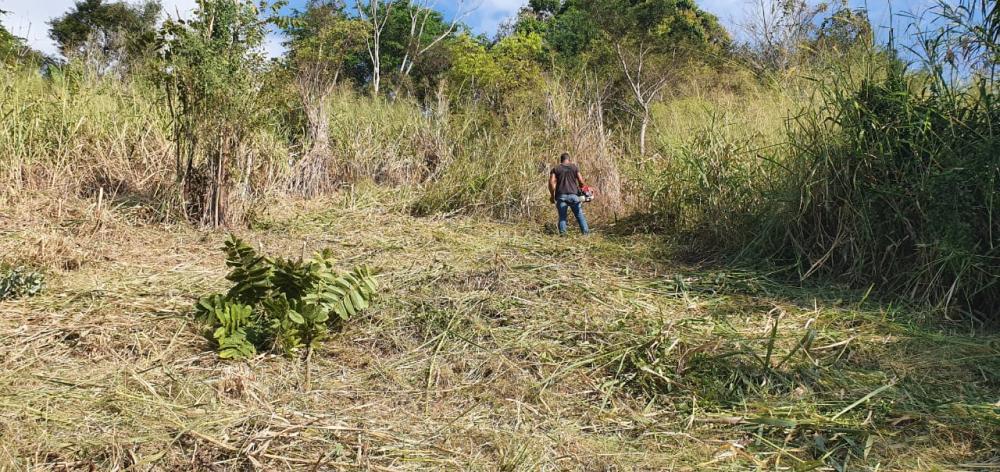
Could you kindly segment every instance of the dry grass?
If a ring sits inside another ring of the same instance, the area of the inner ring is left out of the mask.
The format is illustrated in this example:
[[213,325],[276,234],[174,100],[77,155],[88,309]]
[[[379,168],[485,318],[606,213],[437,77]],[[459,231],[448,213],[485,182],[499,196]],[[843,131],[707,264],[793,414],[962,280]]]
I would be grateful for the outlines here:
[[[998,337],[957,332],[953,326],[917,324],[917,313],[859,302],[856,294],[786,288],[758,274],[697,270],[670,262],[669,246],[649,236],[556,239],[533,225],[509,225],[471,218],[417,219],[408,216],[409,196],[347,191],[330,201],[276,206],[254,230],[240,233],[268,251],[289,255],[330,246],[347,266],[365,260],[380,269],[384,290],[373,310],[335,335],[312,359],[312,391],[302,392],[303,364],[295,359],[265,356],[246,363],[220,362],[191,323],[190,309],[195,297],[223,286],[222,233],[205,233],[183,226],[135,225],[124,208],[100,215],[80,201],[56,205],[51,198],[25,199],[0,216],[0,251],[5,261],[43,266],[50,276],[44,294],[0,305],[0,470],[428,470],[788,470],[821,458],[819,470],[919,470],[997,467],[1000,444]],[[679,381],[676,389],[655,391],[625,379],[649,380],[642,371],[607,362],[628,353]],[[763,352],[770,339],[776,361],[792,350],[809,326],[818,332],[809,352],[756,373],[747,351]],[[679,341],[672,352],[633,348],[652,336]],[[753,382],[731,381],[735,372],[752,376]]]

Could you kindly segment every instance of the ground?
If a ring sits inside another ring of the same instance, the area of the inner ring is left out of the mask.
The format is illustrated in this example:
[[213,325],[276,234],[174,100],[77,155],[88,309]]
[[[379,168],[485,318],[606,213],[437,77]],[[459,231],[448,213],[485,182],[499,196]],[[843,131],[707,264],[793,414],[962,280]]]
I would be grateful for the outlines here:
[[266,252],[290,256],[330,247],[346,268],[365,262],[378,270],[381,291],[372,309],[341,326],[311,359],[311,390],[303,390],[303,358],[268,354],[246,362],[220,361],[192,317],[192,305],[199,296],[225,289],[221,231],[203,231],[188,226],[141,223],[139,211],[122,206],[108,211],[46,199],[14,206],[0,218],[0,251],[5,262],[44,267],[48,286],[36,297],[0,302],[0,470],[454,470],[968,470],[1000,467],[1000,337],[929,311],[873,299],[864,292],[826,286],[796,287],[760,272],[677,263],[678,242],[599,226],[594,237],[558,238],[536,224],[509,224],[471,217],[415,218],[388,193],[350,192],[324,201],[277,205],[237,233]]

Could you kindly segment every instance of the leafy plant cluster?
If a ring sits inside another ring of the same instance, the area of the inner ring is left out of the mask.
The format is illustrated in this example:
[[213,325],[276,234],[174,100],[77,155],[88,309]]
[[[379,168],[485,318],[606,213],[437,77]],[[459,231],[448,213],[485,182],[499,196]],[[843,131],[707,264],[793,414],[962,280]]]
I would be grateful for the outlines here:
[[234,284],[226,294],[215,294],[202,298],[196,305],[197,316],[210,330],[208,334],[215,343],[221,358],[228,359],[249,358],[264,350],[292,353],[313,349],[327,336],[331,328],[367,309],[378,288],[369,267],[360,266],[347,273],[339,271],[329,249],[319,252],[308,260],[273,258],[262,255],[239,238],[231,236],[224,246],[230,271],[226,278]]
[[9,267],[7,268],[0,268],[0,301],[37,295],[44,288],[44,274],[26,267]]

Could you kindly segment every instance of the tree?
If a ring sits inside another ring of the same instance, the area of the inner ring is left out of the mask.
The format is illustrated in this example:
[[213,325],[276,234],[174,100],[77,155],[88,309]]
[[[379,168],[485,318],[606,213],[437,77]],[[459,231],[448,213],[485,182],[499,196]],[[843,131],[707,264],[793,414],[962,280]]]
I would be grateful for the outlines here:
[[616,45],[616,52],[623,72],[630,90],[631,99],[625,102],[625,107],[640,120],[639,144],[641,156],[646,154],[646,140],[648,128],[651,117],[652,104],[659,99],[664,88],[673,77],[667,73],[668,67],[664,67],[654,48],[641,42],[626,46],[621,42]]
[[549,44],[566,62],[571,63],[576,61],[578,57],[590,48],[592,41],[600,37],[600,31],[592,16],[585,11],[575,6],[570,6],[551,20],[550,25],[546,32],[546,39]]
[[522,91],[534,89],[541,80],[543,71],[541,65],[543,46],[542,37],[536,33],[522,34],[518,33],[502,39],[490,48],[466,35],[460,36],[452,46],[454,59],[451,75],[453,81],[463,90],[467,90],[473,98],[485,102],[495,108],[501,107],[506,99]]
[[418,59],[454,33],[463,20],[472,11],[465,7],[465,0],[455,0],[456,13],[449,24],[444,23],[441,13],[435,10],[437,0],[408,0],[406,11],[409,17],[410,21],[405,50],[399,66],[399,75],[404,76],[409,75]]
[[[627,91],[621,98],[622,107],[640,123],[638,140],[640,155],[646,155],[646,143],[652,108],[670,82],[677,79],[677,71],[690,61],[704,61],[716,55],[728,45],[728,36],[715,17],[698,9],[690,0],[646,0],[638,1],[624,0],[593,3],[598,7],[590,13],[602,23],[604,44],[613,45],[613,54],[620,68],[620,78]],[[618,15],[611,14],[615,10],[619,11]]]
[[307,138],[308,150],[296,164],[295,175],[292,182],[292,188],[310,196],[323,190],[324,178],[323,171],[327,168],[330,153],[329,146],[329,116],[327,99],[336,86],[347,61],[364,49],[365,25],[359,20],[348,17],[341,2],[326,0],[310,0],[305,11],[297,11],[283,23],[286,34],[290,39],[285,43],[289,50],[289,65],[295,77],[295,84],[308,120]]
[[[20,48],[21,44],[20,40],[4,28],[2,24],[0,24],[0,64],[11,60],[16,56],[16,51]],[[10,13],[0,9],[0,16],[3,16]]]
[[528,5],[531,10],[539,13],[553,15],[557,13],[561,6],[561,0],[529,0]]
[[157,25],[161,12],[161,6],[158,0],[146,0],[142,3],[134,5],[122,1],[108,2],[104,0],[79,0],[71,10],[50,22],[50,36],[58,45],[61,53],[68,58],[83,54],[100,53],[103,65],[134,60],[151,54],[156,37]]
[[544,36],[546,49],[555,53],[556,64],[566,69],[582,72],[610,84],[608,103],[618,103],[630,122],[639,121],[638,143],[641,154],[646,152],[646,139],[653,105],[662,95],[676,74],[676,70],[691,62],[710,62],[729,47],[730,38],[716,17],[699,9],[693,0],[532,0],[519,16],[513,31],[523,33],[536,31]]
[[867,11],[863,9],[851,9],[843,5],[831,15],[824,19],[817,31],[814,48],[818,50],[844,53],[859,44],[866,45],[871,44],[873,39],[873,29],[868,17]]
[[[163,52],[163,78],[174,125],[176,172],[184,208],[189,218],[209,226],[226,225],[228,218],[227,204],[230,188],[240,183],[244,193],[250,193],[249,178],[253,158],[246,146],[254,131],[269,115],[261,96],[260,73],[265,63],[261,49],[267,30],[268,20],[261,18],[261,11],[248,0],[198,0],[192,19],[186,21],[168,20],[163,27],[160,40]],[[277,14],[276,7],[272,7],[272,14]]]
[[368,0],[366,4],[359,0],[355,0],[355,7],[361,17],[366,22],[367,32],[365,40],[371,67],[371,81],[374,93],[379,94],[382,75],[382,37],[393,8],[397,0]]
[[806,44],[815,30],[817,18],[830,7],[825,1],[811,6],[806,0],[754,0],[746,20],[741,26],[749,39],[749,57],[755,68],[760,71],[783,71],[792,66],[802,46]]

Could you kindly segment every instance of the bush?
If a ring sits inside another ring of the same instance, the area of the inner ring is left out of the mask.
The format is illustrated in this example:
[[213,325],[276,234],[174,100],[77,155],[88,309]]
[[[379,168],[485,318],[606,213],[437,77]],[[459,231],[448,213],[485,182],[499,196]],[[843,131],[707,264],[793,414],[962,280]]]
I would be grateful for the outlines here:
[[226,243],[227,264],[230,269],[227,279],[235,285],[225,294],[214,294],[200,299],[196,306],[196,315],[209,329],[209,336],[215,343],[221,358],[234,359],[252,357],[260,350],[273,350],[286,353],[293,353],[305,349],[310,352],[327,335],[329,328],[349,319],[367,308],[377,289],[370,269],[359,266],[349,273],[339,272],[329,251],[324,251],[307,260],[276,259],[260,255],[242,240],[232,236]]
[[34,296],[41,292],[44,286],[44,275],[37,271],[24,267],[9,267],[7,268],[0,268],[0,301]]

